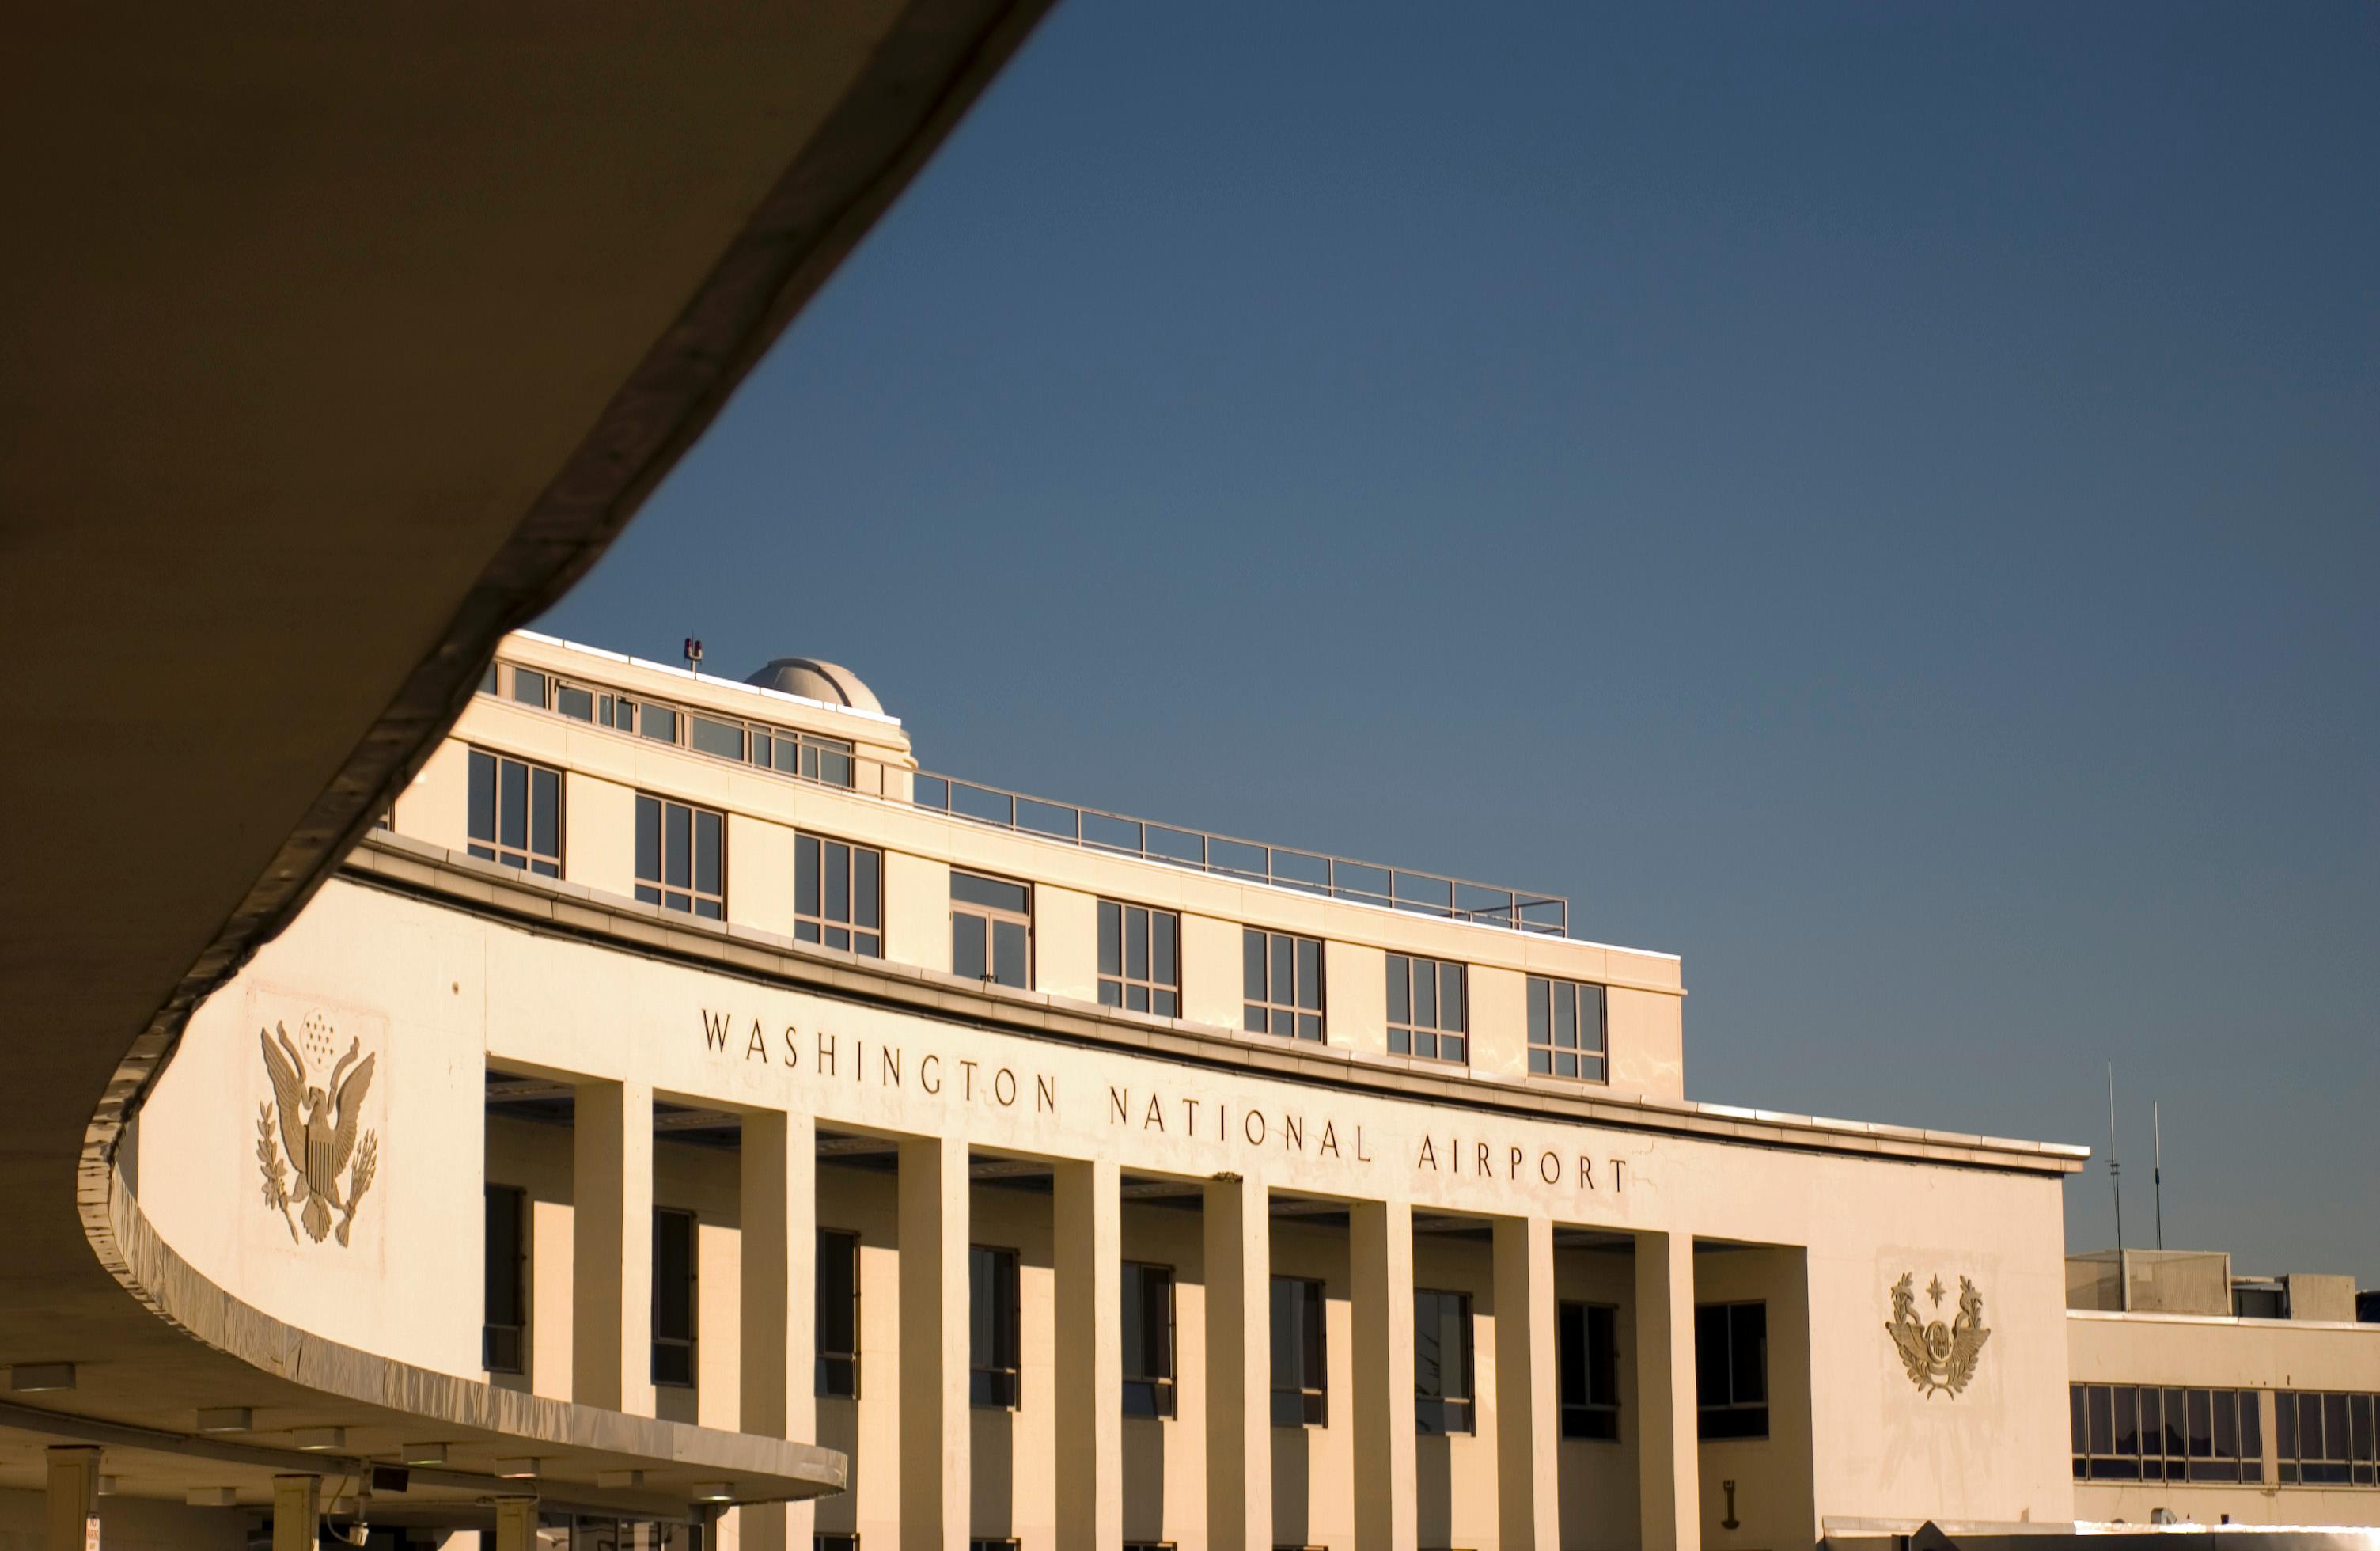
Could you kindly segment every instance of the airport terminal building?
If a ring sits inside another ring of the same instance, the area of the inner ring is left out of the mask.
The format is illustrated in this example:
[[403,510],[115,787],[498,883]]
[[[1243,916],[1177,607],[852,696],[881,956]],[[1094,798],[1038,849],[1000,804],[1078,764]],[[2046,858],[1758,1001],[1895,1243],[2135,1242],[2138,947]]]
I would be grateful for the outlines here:
[[[921,769],[905,730],[847,670],[784,658],[741,684],[515,633],[444,743],[300,916],[198,1012],[128,1133],[118,1166],[148,1224],[189,1278],[294,1330],[521,1397],[824,1446],[844,1457],[843,1489],[815,1497],[733,1473],[672,1489],[680,1510],[601,1521],[574,1506],[639,1484],[553,1457],[495,1461],[516,1493],[425,1508],[383,1490],[370,1517],[421,1544],[484,1520],[491,1545],[813,1546],[1090,1548],[1784,1548],[1945,1525],[2064,1527],[2081,1517],[2370,1522],[2380,1331],[2311,1303],[2324,1350],[2224,1347],[2278,1310],[2171,1312],[2104,1302],[2064,1254],[2061,1187],[2085,1149],[1698,1104],[1686,1092],[1679,959],[1584,939],[1564,900],[1237,840],[998,791]],[[2340,1416],[2340,1475],[2281,1457],[2280,1392]],[[431,1469],[444,1440],[346,1428],[343,1451]],[[2156,1397],[2159,1494],[2140,1473],[2146,1394]],[[224,1545],[241,1545],[260,1504],[224,1497]],[[294,1438],[309,1418],[241,1414],[233,1422]]]

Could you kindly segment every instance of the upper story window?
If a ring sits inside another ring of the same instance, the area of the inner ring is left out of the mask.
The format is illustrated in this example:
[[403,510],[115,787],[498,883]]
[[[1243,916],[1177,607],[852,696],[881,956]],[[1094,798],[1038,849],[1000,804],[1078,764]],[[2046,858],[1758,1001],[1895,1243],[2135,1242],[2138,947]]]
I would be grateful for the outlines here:
[[882,957],[882,853],[875,849],[803,834],[796,837],[795,939],[872,957]]
[[1167,1417],[1175,1415],[1173,1308],[1173,1273],[1170,1267],[1129,1262],[1121,1266],[1123,1408],[1125,1416]]
[[1015,1409],[1019,1403],[1019,1293],[1017,1253],[1012,1249],[977,1245],[970,1248],[970,1403],[978,1408]]
[[525,1371],[525,1333],[528,1313],[524,1275],[527,1245],[525,1194],[518,1188],[488,1183],[485,1189],[484,1270],[482,1365],[490,1373],[520,1374]]
[[846,788],[855,786],[854,745],[848,742],[753,724],[749,733],[751,763],[787,774]]
[[652,1224],[651,1383],[667,1387],[692,1387],[696,1381],[696,1221],[692,1212],[656,1207]]
[[1249,928],[1244,930],[1244,1027],[1247,1030],[1316,1041],[1323,1040],[1322,944],[1316,939]]
[[[2130,1385],[2076,1384],[2070,1386],[2072,1467],[2075,1479],[2131,1481],[2262,1482],[2261,1398],[2255,1390],[2165,1388]],[[2288,1425],[2281,1422],[2282,1459],[2288,1460]],[[2293,1479],[2284,1462],[2280,1477],[2285,1484]]]
[[1467,1061],[1466,967],[1456,963],[1391,954],[1387,959],[1388,1046],[1390,1052],[1456,1062]]
[[1030,987],[1030,891],[1025,884],[954,870],[951,874],[953,969],[957,975],[1025,989]]
[[1415,1290],[1415,1363],[1417,1431],[1426,1435],[1474,1433],[1473,1354],[1470,1295],[1463,1292]]
[[[2380,1395],[2281,1391],[2276,1396],[2276,1431],[2280,1484],[2374,1486],[2380,1484],[2380,1432],[2375,1432],[2375,1412],[2380,1412]],[[2240,1392],[2240,1457],[2245,1469],[2259,1452],[2252,1419],[2257,1406],[2254,1392]],[[2260,1482],[2261,1473],[2249,1473],[2242,1479]]]
[[855,1399],[858,1398],[859,1280],[859,1239],[856,1233],[820,1229],[816,1238],[815,1331],[817,1348],[815,1390],[819,1396]]
[[1698,1435],[1704,1438],[1764,1438],[1768,1436],[1766,1304],[1760,1301],[1697,1305],[1695,1309],[1695,1355],[1698,1395]]
[[637,900],[712,919],[723,919],[723,818],[720,813],[639,793],[637,799],[636,830]]
[[468,854],[550,878],[561,876],[561,774],[556,770],[475,748],[468,753]]
[[1274,1427],[1293,1428],[1328,1425],[1325,1284],[1317,1280],[1275,1276],[1270,1283],[1271,1422]]
[[1557,1310],[1558,1386],[1561,1437],[1618,1441],[1616,1311],[1609,1305],[1562,1302]]
[[1178,947],[1180,920],[1176,913],[1101,900],[1098,905],[1099,1000],[1102,1004],[1176,1017],[1180,1010]]
[[1602,1082],[1608,1078],[1604,987],[1597,985],[1532,976],[1527,979],[1528,1020],[1528,1071],[1533,1073]]

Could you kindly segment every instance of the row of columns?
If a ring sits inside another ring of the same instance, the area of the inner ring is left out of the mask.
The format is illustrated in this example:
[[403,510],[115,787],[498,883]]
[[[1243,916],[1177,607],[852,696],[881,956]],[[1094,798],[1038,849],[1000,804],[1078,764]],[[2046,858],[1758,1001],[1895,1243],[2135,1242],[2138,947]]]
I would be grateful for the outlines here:
[[[897,1141],[901,1551],[966,1551],[971,1489],[969,1148],[962,1138],[912,1135]],[[1107,1551],[1122,1540],[1122,1429],[1112,1424],[1122,1390],[1120,1174],[1109,1159],[1052,1163],[1059,1551]],[[650,1415],[652,1096],[649,1086],[600,1081],[577,1084],[574,1155],[574,1400]],[[1210,1551],[1268,1551],[1272,1545],[1269,1198],[1262,1181],[1222,1173],[1204,1183],[1208,1528]],[[814,1437],[816,1134],[810,1116],[761,1110],[743,1120],[740,1428],[795,1440]],[[1360,1545],[1408,1551],[1416,1545],[1413,1230],[1409,1202],[1361,1201],[1350,1204],[1355,1532]],[[1492,1218],[1500,1541],[1510,1551],[1556,1551],[1559,1427],[1553,1222],[1541,1215]],[[1692,1239],[1682,1234],[1645,1230],[1634,1242],[1641,1544],[1651,1551],[1699,1551]],[[808,1504],[746,1508],[740,1533],[751,1551],[804,1551],[812,1529]]]

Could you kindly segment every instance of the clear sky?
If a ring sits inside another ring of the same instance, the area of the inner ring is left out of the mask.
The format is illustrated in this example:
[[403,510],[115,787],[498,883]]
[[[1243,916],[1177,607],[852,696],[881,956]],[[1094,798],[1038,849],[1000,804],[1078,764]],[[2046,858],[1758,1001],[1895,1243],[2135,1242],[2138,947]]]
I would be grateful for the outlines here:
[[2066,1187],[2071,1243],[2109,1242],[2105,1063],[2119,1065],[2128,1242],[2150,1242],[2149,1099],[2163,1100],[2168,1244],[2230,1249],[2241,1269],[2380,1272],[2380,8],[2369,4],[1354,6],[1066,0],[546,630],[665,660],[696,634],[722,674],[792,652],[847,662],[905,719],[929,768],[1131,813],[1569,895],[1577,935],[1684,955],[1689,1093],[1702,1099],[2093,1145],[2092,1171]]

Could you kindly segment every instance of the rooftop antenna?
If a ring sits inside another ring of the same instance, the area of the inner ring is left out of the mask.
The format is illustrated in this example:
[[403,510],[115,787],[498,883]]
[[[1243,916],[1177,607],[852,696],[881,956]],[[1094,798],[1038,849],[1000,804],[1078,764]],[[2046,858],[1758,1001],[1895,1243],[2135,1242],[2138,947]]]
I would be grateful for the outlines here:
[[2163,1248],[2161,1191],[2161,1101],[2153,1100],[2153,1193],[2155,1205],[2155,1247],[2161,1252]]
[[2120,1170],[2117,1156],[2116,1088],[2112,1060],[2108,1063],[2108,1081],[2110,1143],[2108,1161],[2114,1205],[2119,1311],[2129,1310],[2128,1273],[2125,1266],[2121,1218]]
[[684,639],[683,651],[689,672],[698,674],[699,665],[703,658],[703,643],[698,638],[687,637]]

